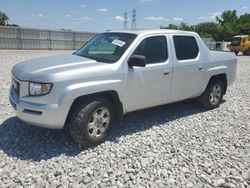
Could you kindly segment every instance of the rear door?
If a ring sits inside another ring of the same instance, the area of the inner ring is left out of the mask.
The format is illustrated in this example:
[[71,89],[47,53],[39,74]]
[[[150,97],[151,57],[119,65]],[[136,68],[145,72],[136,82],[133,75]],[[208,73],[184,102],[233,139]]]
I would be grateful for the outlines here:
[[152,36],[147,36],[142,38],[137,45],[132,55],[144,55],[147,59],[147,63],[146,67],[136,67],[130,68],[127,64],[127,62],[125,62],[127,70],[127,73],[125,73],[125,81],[126,79],[124,97],[125,99],[126,111],[132,111],[162,104],[166,103],[169,97],[170,93],[171,84],[172,68],[172,62],[169,53],[170,46],[167,39],[167,35],[156,35]]
[[201,86],[204,73],[204,70],[202,56],[199,44],[197,40],[196,36],[182,35],[172,35],[171,40],[173,56],[173,80],[171,94],[171,98],[173,101],[177,101],[197,96],[201,94]]

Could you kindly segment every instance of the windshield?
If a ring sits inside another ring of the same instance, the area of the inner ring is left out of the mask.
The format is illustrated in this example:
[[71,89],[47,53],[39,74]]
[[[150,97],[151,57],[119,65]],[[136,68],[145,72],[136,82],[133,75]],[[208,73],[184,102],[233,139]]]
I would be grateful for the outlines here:
[[99,62],[110,63],[114,63],[121,58],[121,57],[136,37],[136,35],[134,34],[122,33],[102,33],[104,34],[100,34],[95,37],[85,45],[78,51],[74,54],[80,56],[89,58],[95,60]]
[[231,44],[233,46],[239,46],[241,42],[241,38],[239,37],[234,37],[233,39],[232,37]]

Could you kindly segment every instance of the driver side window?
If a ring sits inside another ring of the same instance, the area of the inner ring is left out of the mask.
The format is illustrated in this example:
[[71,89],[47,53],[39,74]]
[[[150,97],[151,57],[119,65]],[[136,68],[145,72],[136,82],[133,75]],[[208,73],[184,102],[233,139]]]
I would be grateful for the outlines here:
[[141,55],[146,57],[146,64],[152,64],[164,62],[168,59],[167,43],[166,38],[165,36],[155,36],[153,37],[149,37],[143,40],[136,49],[133,54],[134,55]]

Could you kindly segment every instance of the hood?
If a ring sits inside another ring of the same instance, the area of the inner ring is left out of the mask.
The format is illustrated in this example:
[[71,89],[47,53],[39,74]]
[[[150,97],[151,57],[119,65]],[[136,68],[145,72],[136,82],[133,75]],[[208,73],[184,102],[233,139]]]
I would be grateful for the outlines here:
[[85,72],[90,73],[96,70],[100,67],[106,66],[109,64],[99,62],[83,57],[72,54],[68,55],[61,55],[49,57],[45,57],[36,59],[29,60],[18,64],[13,67],[12,72],[13,76],[20,80],[27,81],[45,82],[49,82],[60,79],[59,77],[64,79],[68,76],[72,76],[72,74],[82,73]]

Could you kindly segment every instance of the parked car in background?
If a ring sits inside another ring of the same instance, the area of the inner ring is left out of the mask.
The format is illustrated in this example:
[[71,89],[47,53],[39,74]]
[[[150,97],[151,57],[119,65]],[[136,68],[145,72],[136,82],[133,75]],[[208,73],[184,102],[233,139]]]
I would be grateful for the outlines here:
[[200,104],[207,109],[213,109],[219,107],[223,97],[226,93],[228,86],[234,82],[236,74],[236,57],[234,53],[213,51],[209,50],[198,34],[191,32],[168,30],[157,30],[141,31],[120,31],[103,33],[98,35],[73,54],[42,58],[31,60],[15,65],[12,71],[12,85],[10,91],[10,101],[18,117],[27,123],[46,128],[57,129],[68,128],[73,138],[79,143],[86,145],[96,145],[104,142],[112,129],[116,127],[123,114],[134,111],[139,110],[192,98],[197,98]]

